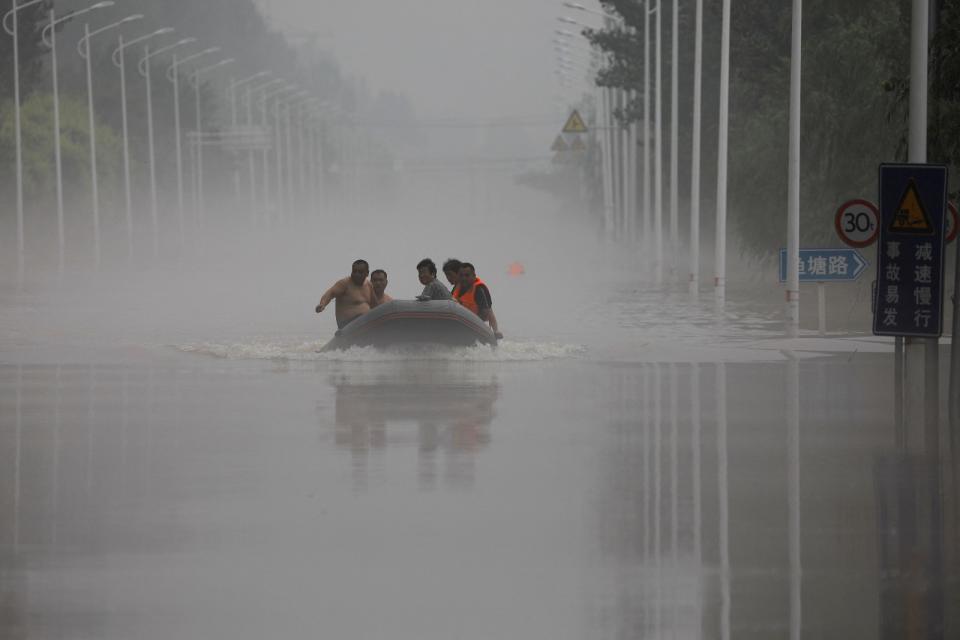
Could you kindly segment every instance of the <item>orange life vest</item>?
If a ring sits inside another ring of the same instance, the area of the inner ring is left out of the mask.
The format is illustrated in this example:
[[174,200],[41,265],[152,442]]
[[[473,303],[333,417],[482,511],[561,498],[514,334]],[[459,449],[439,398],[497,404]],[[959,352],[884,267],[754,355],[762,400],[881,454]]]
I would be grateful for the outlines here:
[[479,316],[479,308],[477,304],[475,295],[477,286],[486,284],[478,277],[477,277],[472,287],[465,293],[461,292],[461,288],[459,284],[455,287],[452,295],[459,303]]

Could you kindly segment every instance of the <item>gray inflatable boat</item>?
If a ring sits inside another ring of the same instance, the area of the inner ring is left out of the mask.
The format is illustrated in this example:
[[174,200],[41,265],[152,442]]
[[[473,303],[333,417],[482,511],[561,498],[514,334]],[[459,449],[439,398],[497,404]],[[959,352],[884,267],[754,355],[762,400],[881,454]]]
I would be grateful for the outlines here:
[[327,351],[344,349],[354,346],[387,347],[408,344],[435,344],[449,346],[472,346],[478,343],[496,345],[497,340],[492,330],[475,314],[452,300],[394,300],[377,307],[353,321],[339,331],[320,351]]

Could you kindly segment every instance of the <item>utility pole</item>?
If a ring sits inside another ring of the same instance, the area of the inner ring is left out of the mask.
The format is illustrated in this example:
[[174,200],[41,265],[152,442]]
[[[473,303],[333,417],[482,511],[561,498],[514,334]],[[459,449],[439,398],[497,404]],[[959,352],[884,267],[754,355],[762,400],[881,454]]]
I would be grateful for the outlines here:
[[797,337],[799,329],[799,306],[800,290],[799,281],[800,177],[801,91],[801,54],[802,0],[793,0],[791,70],[790,106],[789,121],[789,155],[787,249],[787,267],[786,316],[787,332],[790,337]]

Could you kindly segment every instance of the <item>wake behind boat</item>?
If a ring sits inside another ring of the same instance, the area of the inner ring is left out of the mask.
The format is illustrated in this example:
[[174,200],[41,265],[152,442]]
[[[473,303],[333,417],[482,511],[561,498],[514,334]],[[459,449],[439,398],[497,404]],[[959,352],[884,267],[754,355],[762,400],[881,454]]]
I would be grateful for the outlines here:
[[478,343],[496,345],[497,339],[493,331],[478,316],[452,300],[395,300],[378,306],[354,320],[340,330],[335,335],[320,351],[340,350],[355,346],[387,347],[408,344],[437,344],[447,346],[472,346]]

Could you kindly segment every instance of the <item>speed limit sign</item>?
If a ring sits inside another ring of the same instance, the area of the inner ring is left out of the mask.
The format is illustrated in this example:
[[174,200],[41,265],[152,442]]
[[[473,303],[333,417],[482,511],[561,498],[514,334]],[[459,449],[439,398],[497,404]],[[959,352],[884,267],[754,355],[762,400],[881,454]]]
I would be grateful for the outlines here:
[[955,240],[958,234],[958,227],[960,227],[960,216],[955,205],[951,201],[948,205],[947,227],[945,239],[946,243],[950,243]]
[[844,203],[837,211],[835,218],[835,227],[838,235],[843,242],[850,246],[857,248],[864,248],[874,243],[879,232],[879,213],[877,207],[871,202],[860,199],[856,199]]

